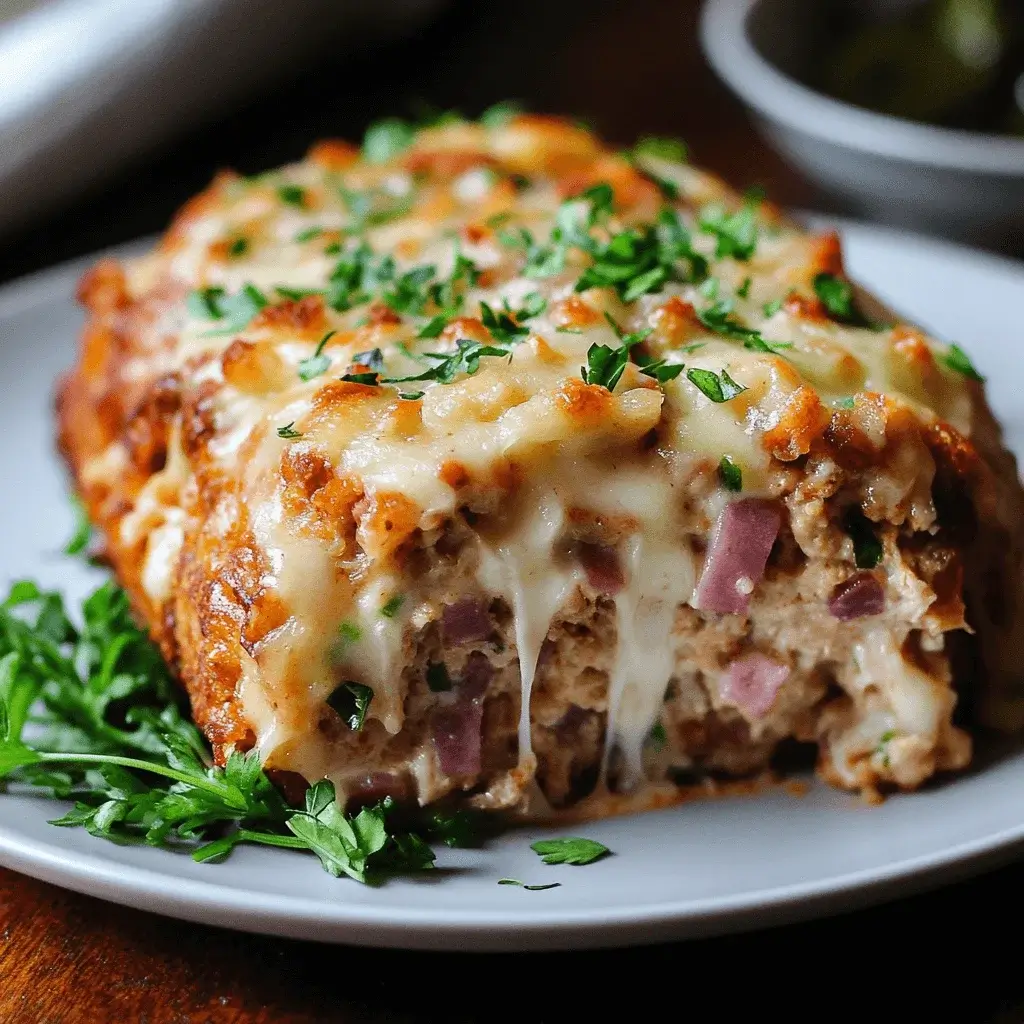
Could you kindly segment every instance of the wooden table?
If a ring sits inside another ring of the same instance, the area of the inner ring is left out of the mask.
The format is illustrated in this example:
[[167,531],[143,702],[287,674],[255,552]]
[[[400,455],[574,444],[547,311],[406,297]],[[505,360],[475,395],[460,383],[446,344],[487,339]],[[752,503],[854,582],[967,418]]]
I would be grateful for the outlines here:
[[[1024,868],[1009,867],[968,882],[839,918],[743,936],[620,951],[483,957],[363,950],[255,937],[190,925],[117,907],[0,870],[0,1023],[5,1024],[308,1024],[319,1022],[604,1022],[618,1005],[632,1018],[668,1010],[674,1016],[746,1021],[774,1015],[790,1020],[1024,1021],[1024,979],[1016,932],[1024,903]],[[574,112],[623,143],[641,133],[677,134],[690,140],[695,158],[742,186],[760,183],[784,205],[819,205],[811,189],[768,151],[703,64],[694,37],[696,5],[692,0],[634,0],[630,3],[525,0],[505,8],[466,0],[413,41],[344,65],[326,57],[235,115],[203,128],[2,249],[0,280],[162,228],[174,209],[223,165],[253,173],[299,155],[315,136],[358,135],[370,118],[404,110],[418,97],[473,113],[497,99],[520,96],[536,109]]]

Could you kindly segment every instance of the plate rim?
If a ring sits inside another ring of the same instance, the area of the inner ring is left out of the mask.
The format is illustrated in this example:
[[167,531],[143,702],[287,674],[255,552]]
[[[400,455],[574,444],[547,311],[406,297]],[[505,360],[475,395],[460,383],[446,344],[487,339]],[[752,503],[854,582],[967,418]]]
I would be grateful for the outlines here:
[[[506,908],[501,911],[325,902],[314,897],[262,892],[206,880],[184,879],[160,869],[126,864],[97,852],[67,851],[0,821],[0,865],[55,885],[119,904],[194,922],[289,938],[391,948],[492,952],[595,948],[645,944],[778,925],[884,900],[930,888],[956,877],[964,877],[1013,858],[1024,843],[1024,817],[1018,824],[932,851],[841,874],[734,894],[590,909]],[[153,235],[89,254],[0,284],[0,322],[51,302],[65,301],[79,274],[102,258],[129,258],[154,244]],[[819,229],[828,227],[881,242],[930,250],[935,256],[970,261],[1024,279],[1024,262],[951,241],[803,209],[794,214]]]

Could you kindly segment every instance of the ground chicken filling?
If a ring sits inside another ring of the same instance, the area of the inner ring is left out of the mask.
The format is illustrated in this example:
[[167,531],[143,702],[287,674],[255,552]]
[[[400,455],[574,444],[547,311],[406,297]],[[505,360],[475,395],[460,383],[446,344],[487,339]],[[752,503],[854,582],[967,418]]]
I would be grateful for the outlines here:
[[971,760],[966,718],[1014,727],[1024,717],[1013,651],[1021,641],[1023,493],[968,355],[874,309],[846,280],[836,236],[805,234],[756,196],[738,197],[662,139],[616,153],[570,123],[499,110],[474,123],[452,118],[419,131],[396,120],[372,128],[362,148],[321,143],[304,162],[252,179],[224,176],[185,209],[155,251],[127,265],[101,264],[82,283],[89,316],[79,362],[60,390],[61,444],[119,577],[190,694],[194,715],[219,754],[253,747],[285,787],[327,777],[353,805],[389,795],[410,803],[455,802],[525,815],[598,814],[663,797],[695,780],[756,774],[796,743],[816,749],[819,773],[832,784],[866,792],[912,787]]

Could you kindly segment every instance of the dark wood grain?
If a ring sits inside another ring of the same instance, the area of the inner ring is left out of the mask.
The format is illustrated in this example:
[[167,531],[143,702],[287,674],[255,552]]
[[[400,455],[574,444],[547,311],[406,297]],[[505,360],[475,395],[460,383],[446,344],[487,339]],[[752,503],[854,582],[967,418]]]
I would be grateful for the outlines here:
[[[1024,898],[1024,869],[1013,867],[926,895],[836,919],[732,938],[608,952],[476,957],[329,947],[227,932],[171,921],[67,892],[0,870],[0,1024],[312,1024],[316,1022],[599,1022],[669,1013],[682,1019],[738,1020],[1024,1022],[1024,988],[1017,934]],[[466,0],[415,39],[354,61],[322,60],[220,122],[198,130],[7,245],[0,254],[0,280],[162,228],[174,210],[223,165],[251,173],[299,156],[314,138],[327,135],[358,136],[368,119],[412,108],[417,98],[474,113],[497,99],[519,96],[536,109],[575,112],[615,141],[654,131],[688,138],[696,159],[741,186],[762,184],[783,204],[814,205],[815,193],[758,140],[746,118],[705,67],[695,40],[696,3],[690,0],[636,0],[630,3],[531,1],[501,6]],[[325,877],[324,886],[353,884]]]

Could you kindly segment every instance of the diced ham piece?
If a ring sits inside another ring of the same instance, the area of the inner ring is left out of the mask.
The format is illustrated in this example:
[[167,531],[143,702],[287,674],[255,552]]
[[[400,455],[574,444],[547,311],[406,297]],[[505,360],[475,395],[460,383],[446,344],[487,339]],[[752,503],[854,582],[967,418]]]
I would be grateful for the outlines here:
[[728,504],[718,518],[706,556],[702,573],[694,594],[694,606],[700,609],[727,614],[742,614],[747,611],[751,592],[763,576],[769,555],[781,526],[781,514],[776,503],[758,499],[741,499]]
[[473,651],[469,656],[459,679],[458,688],[460,696],[469,699],[482,697],[491,681],[494,675],[494,667],[486,655],[478,651]]
[[362,778],[349,783],[348,790],[349,803],[353,806],[364,806],[376,804],[388,796],[400,798],[404,795],[404,782],[391,772],[374,772]]
[[886,606],[883,586],[876,576],[868,572],[862,572],[854,575],[836,586],[828,602],[829,611],[837,620],[846,621],[881,614]]
[[755,651],[738,659],[731,664],[719,683],[719,693],[722,699],[738,707],[748,718],[759,719],[768,713],[774,704],[778,691],[790,674],[790,668]]
[[442,624],[445,641],[456,645],[485,639],[491,635],[494,627],[487,610],[485,602],[475,598],[465,598],[444,607],[442,613]]
[[619,593],[624,587],[625,579],[622,567],[616,549],[612,547],[587,543],[581,543],[578,548],[577,556],[586,576],[588,582],[595,591],[610,597]]
[[433,740],[441,771],[448,776],[477,775],[481,767],[481,732],[483,709],[483,700],[461,698],[451,704],[437,708],[434,712],[432,722]]

